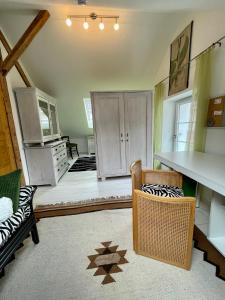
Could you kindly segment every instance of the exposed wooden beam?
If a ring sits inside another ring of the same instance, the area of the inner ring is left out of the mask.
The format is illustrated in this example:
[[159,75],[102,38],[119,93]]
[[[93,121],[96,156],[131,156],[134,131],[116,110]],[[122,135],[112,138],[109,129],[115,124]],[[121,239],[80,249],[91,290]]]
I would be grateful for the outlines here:
[[[17,62],[16,61],[15,66],[19,73],[22,79],[27,87],[31,87],[32,86],[23,69],[19,62]],[[11,48],[9,44],[1,30],[0,31],[0,40],[1,42],[8,54],[11,52]]]
[[[11,140],[14,156],[16,167],[17,169],[21,169],[22,171],[22,166],[19,148],[14,121],[10,100],[6,78],[5,76],[0,73],[0,87],[3,98],[3,102],[5,107],[6,117],[8,124],[9,136],[7,133],[9,139]],[[21,184],[25,183],[24,177],[22,174],[21,180]],[[8,146],[8,151],[10,151],[9,147]],[[3,117],[2,114],[1,117]]]
[[[3,162],[0,163],[0,173],[6,173],[3,171],[12,171],[16,168],[22,170],[22,166],[19,148],[14,122],[8,89],[6,78],[1,72],[0,74],[0,108],[1,114],[0,112],[1,117],[0,122],[0,157],[2,158]],[[25,183],[25,178],[22,172],[21,180],[21,184],[24,185]],[[2,58],[1,49],[0,50],[0,66],[2,62]]]
[[25,50],[30,44],[33,39],[40,30],[44,25],[48,19],[50,15],[48,11],[46,10],[41,10],[24,33],[12,50],[8,55],[3,62],[2,67],[2,71],[5,76],[15,64],[16,62]]

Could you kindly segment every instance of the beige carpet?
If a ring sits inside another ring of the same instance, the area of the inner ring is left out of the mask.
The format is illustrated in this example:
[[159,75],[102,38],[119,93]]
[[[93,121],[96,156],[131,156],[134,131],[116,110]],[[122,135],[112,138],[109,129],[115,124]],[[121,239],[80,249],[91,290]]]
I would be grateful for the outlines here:
[[[38,226],[40,237],[40,245],[34,246],[29,238],[22,249],[17,252],[17,257],[6,269],[6,276],[0,280],[0,300],[38,300],[97,299],[103,300],[108,299],[174,299],[194,299],[199,300],[204,299],[215,300],[224,299],[225,291],[225,282],[215,277],[215,268],[202,260],[202,253],[196,249],[193,250],[193,261],[191,271],[186,271],[151,259],[136,255],[132,250],[131,215],[131,209],[104,211],[79,215],[46,219],[41,220]],[[87,269],[90,262],[87,256],[95,253],[94,249],[99,248],[104,241],[112,241],[113,245],[119,245],[119,249],[127,249],[126,258],[129,263],[120,266],[123,272],[113,274],[114,282],[106,285],[102,285],[103,276],[93,276],[95,269]]]

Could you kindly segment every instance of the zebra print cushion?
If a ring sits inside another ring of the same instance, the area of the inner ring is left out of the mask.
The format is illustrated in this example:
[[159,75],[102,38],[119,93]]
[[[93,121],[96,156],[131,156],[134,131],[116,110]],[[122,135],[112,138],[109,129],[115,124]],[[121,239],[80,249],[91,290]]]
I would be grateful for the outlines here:
[[183,191],[181,188],[172,186],[157,184],[143,184],[141,188],[141,190],[150,194],[151,194],[163,197],[182,197],[184,196]]
[[30,216],[31,212],[30,202],[33,196],[34,190],[35,192],[35,187],[31,186],[27,186],[25,187],[21,187],[20,189],[19,202],[19,207],[17,211],[9,218],[5,221],[1,223],[0,224],[0,248],[5,244],[10,237],[23,222]]

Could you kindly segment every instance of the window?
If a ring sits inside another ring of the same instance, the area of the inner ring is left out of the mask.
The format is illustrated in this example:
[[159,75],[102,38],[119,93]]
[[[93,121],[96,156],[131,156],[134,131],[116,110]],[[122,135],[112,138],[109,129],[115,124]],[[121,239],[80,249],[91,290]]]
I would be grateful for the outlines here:
[[93,123],[92,110],[91,99],[89,98],[85,98],[83,99],[85,108],[86,115],[88,126],[88,128],[93,128]]
[[189,150],[190,142],[190,137],[191,133],[192,125],[191,113],[192,101],[191,97],[190,97],[183,100],[177,101],[176,106],[175,130],[174,139],[174,150],[177,151],[187,151]]

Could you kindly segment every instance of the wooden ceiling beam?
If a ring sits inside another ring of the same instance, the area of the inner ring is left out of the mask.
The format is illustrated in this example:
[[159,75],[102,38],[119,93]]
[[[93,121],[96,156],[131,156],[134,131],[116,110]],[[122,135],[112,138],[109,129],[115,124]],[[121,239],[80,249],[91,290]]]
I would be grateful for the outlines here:
[[24,33],[12,50],[5,59],[2,64],[1,70],[5,76],[16,63],[19,58],[25,50],[30,44],[33,39],[40,30],[44,25],[50,16],[49,12],[46,10],[40,10],[38,14]]
[[[17,62],[16,61],[15,66],[24,82],[27,87],[31,87],[32,86],[23,69],[19,62]],[[7,40],[1,30],[0,31],[0,40],[1,42],[8,54],[11,52],[11,48]]]

